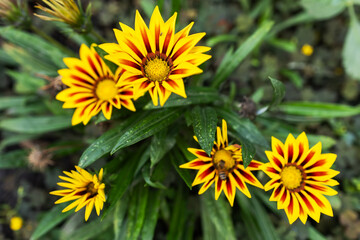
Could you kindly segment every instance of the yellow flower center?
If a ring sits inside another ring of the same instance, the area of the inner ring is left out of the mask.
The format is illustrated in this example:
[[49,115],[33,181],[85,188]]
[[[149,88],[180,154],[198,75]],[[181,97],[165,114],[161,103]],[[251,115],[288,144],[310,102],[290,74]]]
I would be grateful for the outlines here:
[[214,156],[213,160],[215,167],[219,170],[229,170],[234,167],[235,163],[235,161],[232,156],[232,154],[230,151],[223,149],[218,151],[214,154]]
[[280,174],[282,183],[287,189],[292,190],[300,187],[303,179],[303,175],[301,170],[295,166],[291,165],[289,166],[285,166]]
[[144,67],[145,75],[152,81],[158,81],[160,82],[167,79],[170,69],[167,62],[157,57],[156,58],[148,60],[146,63],[146,65]]
[[113,80],[107,79],[104,80],[99,82],[96,87],[96,91],[95,92],[97,97],[101,100],[109,100],[115,97],[117,94],[118,88],[117,90],[116,84]]

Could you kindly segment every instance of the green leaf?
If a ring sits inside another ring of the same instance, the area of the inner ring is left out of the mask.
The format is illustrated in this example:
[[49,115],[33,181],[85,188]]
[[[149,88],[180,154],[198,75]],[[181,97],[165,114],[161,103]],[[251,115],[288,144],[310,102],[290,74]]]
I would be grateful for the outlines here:
[[268,43],[272,45],[273,46],[288,52],[293,53],[297,50],[297,47],[295,42],[293,41],[285,40],[283,39],[273,38],[269,40],[268,39]]
[[335,16],[343,11],[346,6],[346,1],[342,0],[315,0],[317,1],[311,0],[301,0],[300,4],[301,4],[308,14],[312,17],[316,19],[327,19]]
[[349,28],[346,36],[342,54],[343,64],[345,68],[346,73],[353,78],[360,80],[360,67],[359,69],[360,61],[360,50],[358,46],[360,45],[360,25],[357,19],[353,19],[355,20],[351,20]]
[[138,185],[134,190],[131,195],[130,200],[128,211],[127,234],[127,239],[138,239],[139,236],[141,232],[142,227],[144,223],[147,205],[148,201],[149,189],[148,187],[143,187],[142,183]]
[[172,208],[172,215],[169,224],[169,229],[166,240],[167,239],[176,240],[182,240],[185,232],[185,224],[189,214],[188,215],[187,201],[188,201],[184,193],[184,190],[180,187],[177,192],[175,198],[174,204]]
[[32,117],[21,117],[17,118],[5,119],[0,121],[0,128],[6,130],[20,133],[35,134],[41,134],[50,132],[71,127],[71,118],[68,116],[40,116]]
[[139,119],[145,118],[148,112],[144,112],[140,113],[137,113],[132,116],[115,127],[114,127],[106,132],[92,143],[83,153],[79,161],[79,165],[81,168],[85,168],[103,156],[109,153],[118,140],[119,137],[123,130],[127,127],[133,122]]
[[187,98],[184,98],[180,96],[173,94],[170,97],[166,102],[163,107],[159,106],[154,106],[151,100],[144,108],[145,109],[156,109],[181,106],[194,105],[198,104],[211,103],[219,99],[219,95],[217,91],[215,89],[207,87],[193,87],[186,89]]
[[126,213],[128,209],[129,197],[127,196],[122,197],[124,198],[119,199],[116,203],[114,214],[114,222],[113,220],[114,226],[114,236],[115,234],[114,240],[120,240],[121,232]]
[[27,96],[10,96],[8,97],[0,97],[0,110],[5,109],[10,107],[23,106],[24,106],[27,101],[31,99],[31,97]]
[[149,192],[148,200],[149,199],[147,204],[145,217],[143,226],[141,231],[141,235],[140,239],[145,240],[150,240],[154,239],[155,228],[156,226],[159,214],[161,199],[162,195],[161,191],[153,189]]
[[66,235],[61,239],[72,239],[81,240],[96,239],[96,235],[97,237],[98,235],[101,240],[100,234],[104,232],[106,230],[112,225],[113,221],[113,217],[114,216],[110,215],[103,219],[99,218],[86,224],[78,228],[75,232],[69,234],[71,235]]
[[234,129],[237,134],[243,138],[248,140],[251,144],[255,144],[265,148],[269,146],[268,142],[267,141],[258,129],[249,119],[241,118],[240,118],[238,114],[232,111],[225,110],[220,108],[216,109],[216,110],[219,116],[226,120],[228,127]]
[[277,109],[287,114],[312,117],[322,119],[332,118],[339,117],[347,117],[354,116],[360,114],[360,105],[356,106],[352,106],[337,104],[330,103],[310,102],[286,102],[278,105]]
[[164,109],[162,110],[154,111],[150,113],[145,117],[141,119],[138,119],[129,126],[124,129],[118,137],[120,137],[111,151],[111,155],[117,151],[122,148],[129,146],[138,142],[158,132],[169,125],[174,121],[180,116],[180,109]]
[[14,71],[6,71],[6,73],[16,81],[16,85],[15,86],[16,92],[24,94],[25,93],[35,93],[39,88],[43,87],[46,83],[44,79],[38,78],[26,73]]
[[14,168],[25,167],[28,165],[27,156],[28,155],[26,151],[22,150],[15,150],[4,154],[0,154],[0,169],[7,168]]
[[17,29],[12,27],[0,27],[0,36],[9,41],[25,49],[29,53],[35,56],[45,62],[51,62],[55,67],[60,68],[66,67],[65,66],[62,60],[65,57],[67,57],[67,55],[60,51],[59,48],[49,43],[38,36],[37,35],[28,33]]
[[[103,213],[103,217],[105,217],[107,213],[111,211],[114,207],[116,203],[123,195],[132,181],[136,170],[140,160],[143,153],[144,148],[142,147],[132,155],[134,156],[127,161],[126,160],[120,169],[116,174],[116,178],[109,192],[107,200],[109,207],[105,209]],[[112,161],[116,161],[120,159],[115,159]],[[121,156],[117,157],[121,159]]]
[[256,150],[254,146],[245,138],[244,138],[240,135],[235,134],[234,137],[239,141],[240,141],[242,149],[242,156],[244,168],[246,168],[254,158],[256,153]]
[[73,211],[69,211],[65,213],[62,213],[62,209],[65,208],[66,203],[62,204],[61,204],[54,207],[49,211],[44,214],[35,230],[32,235],[30,239],[30,240],[34,240],[38,239],[47,233],[63,221],[70,215],[71,215]]
[[231,218],[230,212],[229,205],[222,197],[217,200],[216,201],[211,191],[207,191],[200,197],[201,203],[201,211],[207,211],[210,220],[212,224],[220,236],[226,236],[226,239],[229,240],[236,239],[234,227]]
[[167,129],[165,129],[153,135],[150,145],[150,154],[151,168],[155,166],[164,156],[175,144],[176,143],[175,134],[173,133],[168,133]]
[[220,35],[217,35],[209,38],[206,43],[206,46],[213,47],[218,44],[220,43],[227,42],[235,42],[239,39],[238,38],[236,35],[230,34],[224,34]]
[[166,189],[166,185],[165,187],[161,182],[153,182],[151,179],[150,175],[151,171],[150,167],[150,163],[146,164],[145,165],[142,169],[142,175],[146,183],[150,186],[155,188]]
[[191,189],[192,189],[192,178],[190,175],[189,170],[179,168],[179,166],[185,163],[186,163],[185,158],[177,148],[174,148],[168,155],[175,169],[183,180],[184,180],[187,186]]
[[244,220],[245,228],[248,234],[248,236],[255,240],[261,240],[265,239],[274,240],[280,239],[274,228],[272,221],[270,220],[266,210],[264,208],[257,200],[256,196],[253,196],[251,200],[239,192],[237,193],[236,199],[240,207],[240,214],[242,219]]
[[284,70],[281,70],[281,74],[288,78],[296,87],[296,88],[301,89],[303,87],[304,81],[302,77],[297,72],[290,70],[286,69],[282,69]]
[[271,103],[269,107],[270,108],[277,106],[282,100],[284,98],[285,94],[285,88],[284,84],[280,81],[271,77],[268,78],[270,79],[273,89],[273,98]]
[[195,135],[197,138],[202,149],[209,155],[211,154],[212,149],[214,145],[215,135],[217,123],[217,114],[215,110],[213,108],[209,107],[202,108],[198,106],[196,106],[192,111],[192,124],[194,129]]
[[248,55],[248,54],[252,52],[255,47],[263,40],[266,35],[270,30],[274,22],[266,22],[261,25],[259,29],[248,38],[233,54],[228,53],[226,58],[224,58],[217,70],[214,80],[211,86],[217,88],[223,83]]

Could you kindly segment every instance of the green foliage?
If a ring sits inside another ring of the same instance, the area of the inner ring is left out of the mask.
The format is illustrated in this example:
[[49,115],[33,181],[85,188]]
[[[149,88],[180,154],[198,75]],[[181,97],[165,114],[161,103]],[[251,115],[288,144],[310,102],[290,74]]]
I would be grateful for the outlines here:
[[346,5],[346,1],[344,0],[319,0],[315,1],[309,0],[301,0],[301,4],[310,16],[316,19],[327,19],[335,16],[342,12],[345,9]]
[[203,149],[209,156],[211,152],[214,144],[216,128],[217,124],[217,115],[215,109],[209,107],[201,108],[197,105],[192,111],[192,123],[194,130],[195,135],[197,138],[202,149]]
[[358,80],[360,80],[360,71],[358,65],[359,67],[360,61],[360,51],[358,47],[360,43],[360,25],[357,19],[353,13],[351,20],[349,28],[346,37],[344,45],[342,54],[343,60],[343,64],[347,73],[352,77]]
[[278,106],[277,109],[287,114],[311,117],[312,118],[324,119],[328,118],[345,117],[354,116],[360,114],[360,106],[356,106],[354,107],[346,105],[328,103],[306,102],[286,102]]
[[173,94],[170,97],[164,105],[163,107],[158,106],[154,106],[152,102],[150,102],[143,108],[146,109],[155,109],[171,107],[177,107],[191,105],[200,104],[211,103],[218,99],[219,98],[219,94],[218,93],[215,89],[206,87],[191,87],[186,91],[187,93],[187,98],[183,98],[177,95]]
[[269,107],[270,108],[277,106],[282,100],[284,98],[285,94],[285,87],[282,82],[281,82],[278,80],[271,77],[269,77],[270,80],[274,91],[273,92],[273,99]]
[[36,229],[32,234],[30,239],[33,240],[39,239],[67,218],[72,212],[73,211],[69,211],[65,213],[61,213],[61,210],[65,207],[63,206],[67,204],[61,204],[54,207],[42,217]]
[[20,133],[33,134],[41,134],[62,129],[69,128],[71,125],[70,116],[46,116],[32,117],[22,117],[5,119],[0,121],[0,128],[6,130]]
[[[324,230],[327,223],[290,226],[282,210],[278,210],[275,203],[269,201],[270,194],[248,185],[252,199],[237,191],[234,207],[230,206],[223,192],[218,200],[214,199],[214,185],[201,195],[197,194],[202,184],[193,187],[194,177],[201,174],[179,166],[198,158],[187,150],[192,147],[202,149],[210,156],[216,137],[216,128],[220,127],[223,119],[227,122],[229,143],[241,145],[244,168],[254,159],[267,162],[265,151],[271,148],[269,141],[272,136],[284,141],[290,132],[295,136],[306,130],[310,147],[321,141],[323,152],[335,152],[340,160],[333,166],[341,172],[337,179],[341,184],[339,191],[345,199],[329,200],[334,206],[334,214],[338,216],[342,208],[359,209],[358,186],[352,187],[347,185],[357,184],[358,167],[359,124],[358,85],[353,79],[360,79],[359,64],[360,27],[354,7],[360,0],[301,0],[298,5],[288,1],[276,2],[268,0],[256,3],[246,0],[240,0],[237,4],[204,2],[194,5],[182,0],[163,1],[140,0],[138,5],[146,23],[157,3],[165,19],[178,10],[177,32],[194,19],[196,23],[191,32],[207,32],[202,45],[213,47],[209,53],[213,58],[201,66],[203,74],[184,78],[186,98],[173,93],[163,106],[154,106],[147,95],[135,100],[136,112],[114,108],[110,122],[100,113],[86,126],[71,126],[72,110],[64,109],[61,102],[55,99],[56,94],[66,86],[55,84],[59,69],[65,68],[62,58],[78,56],[78,45],[112,41],[102,40],[102,36],[110,36],[107,27],[97,32],[77,32],[65,23],[56,23],[42,31],[34,26],[24,30],[14,26],[0,27],[0,37],[4,40],[0,52],[0,89],[5,93],[0,98],[1,118],[0,167],[4,172],[4,182],[11,181],[12,171],[35,172],[29,162],[29,154],[35,146],[41,151],[38,157],[39,163],[47,153],[53,166],[36,169],[36,176],[44,183],[34,186],[28,183],[27,174],[19,182],[17,205],[12,209],[1,208],[7,217],[16,214],[23,216],[25,222],[36,217],[39,221],[30,239],[175,239],[283,239],[325,239],[324,234],[340,234],[344,239],[342,219],[335,230]],[[57,174],[75,164],[93,173],[103,167],[106,199],[100,218],[94,212],[88,222],[83,222],[83,213],[68,218],[73,212],[61,213],[66,204],[58,205],[47,211],[44,205],[50,189],[56,189]],[[331,55],[342,47],[339,27],[332,28],[350,17],[350,23],[341,54],[346,76],[338,65],[340,57]],[[101,1],[92,7],[100,25],[109,24],[116,18],[102,9]],[[128,25],[128,15],[136,12],[126,4],[108,6]],[[313,56],[301,55],[299,48],[304,43],[314,45]],[[260,171],[254,173],[262,183],[266,183],[267,176]],[[96,46],[101,58],[108,54]],[[209,161],[210,166],[219,174],[219,168]],[[118,68],[115,63],[111,63],[110,69]],[[37,195],[41,184],[43,194]],[[349,16],[343,13],[346,7],[349,11]],[[34,217],[33,212],[44,212]],[[27,193],[34,190],[35,197]],[[247,100],[254,106],[246,106]],[[22,229],[16,237],[21,238]],[[349,98],[349,89],[354,92]],[[313,25],[316,20],[324,20]],[[94,22],[94,30],[99,26]],[[192,138],[195,134],[198,143]]]
[[25,167],[27,166],[27,162],[26,160],[27,156],[27,152],[23,150],[16,150],[4,154],[0,153],[0,169]]
[[263,39],[270,30],[274,22],[266,22],[261,25],[259,29],[248,38],[235,52],[231,49],[226,53],[223,60],[218,68],[211,86],[216,88],[220,86],[231,74],[240,64],[245,58]]

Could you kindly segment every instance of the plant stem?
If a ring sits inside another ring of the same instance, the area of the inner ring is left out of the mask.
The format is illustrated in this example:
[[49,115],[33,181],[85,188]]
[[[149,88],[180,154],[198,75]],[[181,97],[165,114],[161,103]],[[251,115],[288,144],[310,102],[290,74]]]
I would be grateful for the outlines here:
[[98,39],[98,41],[102,42],[103,43],[107,42],[104,38],[93,29],[92,28],[91,33],[94,37]]

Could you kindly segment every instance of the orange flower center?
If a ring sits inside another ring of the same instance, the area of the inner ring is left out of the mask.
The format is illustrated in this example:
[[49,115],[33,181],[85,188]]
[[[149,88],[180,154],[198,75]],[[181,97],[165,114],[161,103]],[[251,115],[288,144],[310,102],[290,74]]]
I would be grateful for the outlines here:
[[116,83],[112,80],[108,79],[104,79],[106,80],[101,81],[97,84],[95,92],[97,97],[101,100],[109,100],[114,98],[117,94],[118,88],[117,90]]
[[156,81],[160,82],[167,79],[168,76],[170,71],[170,68],[167,61],[165,61],[157,57],[156,58],[147,60],[145,66],[144,65],[144,70],[146,77],[148,77],[150,81]]
[[300,187],[303,180],[303,175],[302,171],[298,167],[293,165],[289,165],[284,167],[280,174],[282,183],[288,190],[292,190],[296,189]]
[[218,170],[218,174],[219,174],[221,179],[224,180],[225,180],[229,172],[234,167],[236,163],[232,156],[232,154],[230,151],[223,149],[222,149],[214,153],[213,160],[214,167]]

